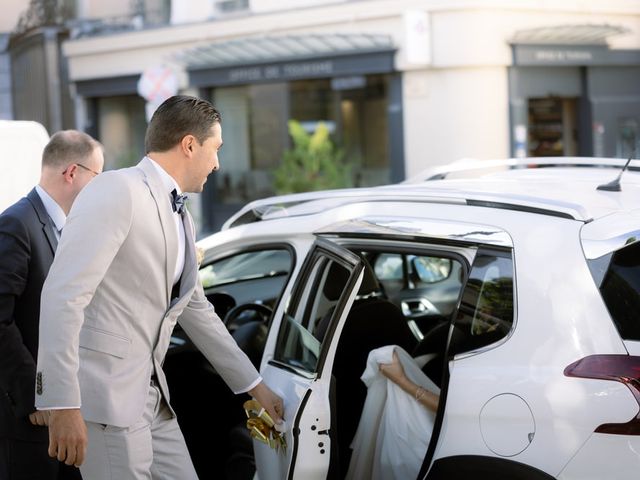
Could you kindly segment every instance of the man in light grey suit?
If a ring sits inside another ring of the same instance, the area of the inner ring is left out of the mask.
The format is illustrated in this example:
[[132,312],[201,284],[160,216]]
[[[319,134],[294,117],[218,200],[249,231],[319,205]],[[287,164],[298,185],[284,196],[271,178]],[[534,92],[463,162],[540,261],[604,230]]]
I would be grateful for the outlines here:
[[209,102],[186,96],[174,96],[163,103],[153,115],[145,139],[146,157],[135,167],[101,174],[79,195],[71,211],[42,295],[39,350],[36,380],[36,408],[50,411],[50,437],[49,454],[68,464],[80,465],[84,479],[193,479],[197,477],[169,401],[166,381],[161,367],[169,345],[171,333],[177,320],[235,393],[250,392],[278,422],[283,414],[283,401],[267,387],[245,354],[240,350],[207,300],[197,273],[193,222],[182,204],[182,192],[201,192],[208,175],[219,167],[217,153],[222,144],[220,115]]

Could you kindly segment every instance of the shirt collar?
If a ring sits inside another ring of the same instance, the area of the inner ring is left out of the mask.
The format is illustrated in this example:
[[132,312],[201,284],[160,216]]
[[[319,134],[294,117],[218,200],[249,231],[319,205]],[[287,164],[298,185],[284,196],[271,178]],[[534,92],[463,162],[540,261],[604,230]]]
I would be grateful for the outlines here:
[[66,220],[66,215],[63,210],[60,206],[40,185],[36,185],[35,188],[50,218],[59,232],[65,226]]
[[148,156],[146,158],[150,161],[158,173],[164,186],[166,187],[168,193],[171,193],[172,189],[176,189],[177,193],[181,194],[182,192],[179,186],[173,177],[166,172],[163,167],[156,162]]

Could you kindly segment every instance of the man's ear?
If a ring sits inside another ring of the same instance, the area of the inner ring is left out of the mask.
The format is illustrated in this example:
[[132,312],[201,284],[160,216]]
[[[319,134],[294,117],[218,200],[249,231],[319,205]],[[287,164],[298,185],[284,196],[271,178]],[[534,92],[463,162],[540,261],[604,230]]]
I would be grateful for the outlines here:
[[67,183],[72,183],[74,179],[78,172],[78,166],[75,164],[71,164],[64,170],[63,175]]
[[191,156],[193,154],[193,150],[196,139],[193,135],[187,135],[182,139],[181,144],[181,149],[183,153],[187,156]]

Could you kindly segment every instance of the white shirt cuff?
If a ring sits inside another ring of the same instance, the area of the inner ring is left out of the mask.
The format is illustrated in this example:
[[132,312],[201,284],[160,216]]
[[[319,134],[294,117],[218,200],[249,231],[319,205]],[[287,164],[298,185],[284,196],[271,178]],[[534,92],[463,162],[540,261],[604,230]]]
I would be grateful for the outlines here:
[[256,387],[263,379],[261,376],[257,376],[259,377],[247,387],[243,389],[237,390],[239,391],[234,391],[234,394],[246,393]]
[[79,409],[82,407],[78,406],[53,406],[51,407],[35,407],[38,411],[55,410]]

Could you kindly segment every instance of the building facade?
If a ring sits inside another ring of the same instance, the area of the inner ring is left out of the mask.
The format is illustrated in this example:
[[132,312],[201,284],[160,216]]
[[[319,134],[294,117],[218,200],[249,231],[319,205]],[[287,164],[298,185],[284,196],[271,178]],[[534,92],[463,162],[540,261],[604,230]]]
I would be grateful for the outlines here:
[[311,132],[322,121],[353,166],[354,184],[363,186],[399,181],[428,167],[467,157],[483,159],[513,156],[579,155],[628,156],[640,145],[640,0],[560,0],[556,2],[478,0],[194,0],[187,2],[160,0],[98,2],[88,0],[77,2],[78,17],[64,46],[75,105],[75,122],[105,143],[110,168],[133,164],[142,156],[146,101],[137,93],[140,76],[148,68],[162,66],[177,76],[181,91],[211,99],[222,112],[225,145],[221,154],[222,170],[211,179],[202,200],[202,230],[213,230],[242,203],[274,193],[270,176],[290,144],[286,121],[296,119]]

